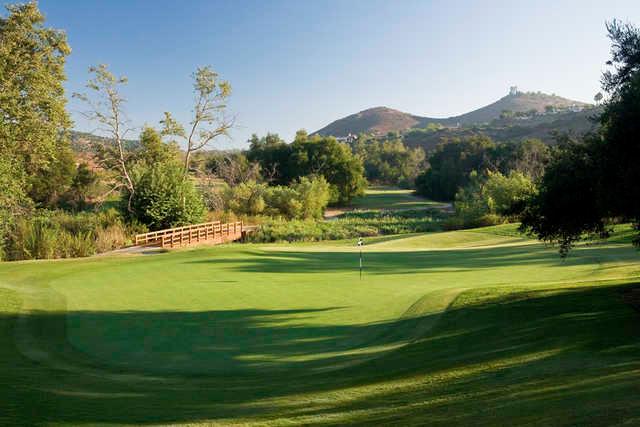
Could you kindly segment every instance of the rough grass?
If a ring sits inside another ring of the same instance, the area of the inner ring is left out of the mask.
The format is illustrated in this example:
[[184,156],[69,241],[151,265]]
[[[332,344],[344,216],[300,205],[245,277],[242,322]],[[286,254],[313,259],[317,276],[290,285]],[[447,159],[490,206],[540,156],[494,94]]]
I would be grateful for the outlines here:
[[498,228],[480,230],[372,238],[364,248],[365,271],[361,282],[358,275],[358,250],[351,241],[280,245],[234,245],[178,251],[157,255],[0,264],[0,425],[191,424],[201,423],[283,425],[311,424],[444,425],[632,425],[640,422],[640,317],[623,297],[640,280],[639,253],[629,246],[607,242],[597,245],[581,245],[562,261],[554,249]]

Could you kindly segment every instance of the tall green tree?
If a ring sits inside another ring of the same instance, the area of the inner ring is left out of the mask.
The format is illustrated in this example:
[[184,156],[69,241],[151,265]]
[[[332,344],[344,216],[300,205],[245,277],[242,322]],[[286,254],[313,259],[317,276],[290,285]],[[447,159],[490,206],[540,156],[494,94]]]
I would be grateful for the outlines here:
[[[612,42],[610,68],[602,76],[602,87],[609,95],[600,119],[600,130],[577,141],[566,140],[549,164],[541,181],[539,193],[529,201],[522,223],[522,228],[537,235],[540,239],[560,243],[561,255],[566,255],[571,246],[585,233],[607,234],[611,220],[631,221],[640,230],[640,169],[637,164],[640,157],[640,145],[637,140],[640,133],[640,29],[630,24],[624,24],[615,20],[607,24],[608,35]],[[635,239],[636,244],[640,243],[640,234]]]
[[56,144],[70,124],[66,110],[63,83],[66,78],[64,71],[65,59],[71,53],[65,34],[61,31],[43,27],[44,19],[35,2],[6,6],[10,16],[0,19],[0,144],[2,153],[12,153],[26,162],[27,166],[46,164],[55,153]]
[[150,166],[156,163],[161,163],[180,159],[179,158],[180,154],[178,147],[173,142],[165,143],[162,139],[162,134],[155,129],[146,125],[140,135],[139,144],[138,160]]
[[416,178],[416,188],[418,193],[436,200],[452,201],[460,187],[466,186],[469,181],[469,174],[473,171],[480,171],[493,168],[491,151],[496,147],[495,143],[487,137],[481,136],[475,136],[465,139],[457,139],[439,144],[428,158],[429,168]]
[[344,204],[348,203],[352,198],[363,194],[367,184],[364,174],[364,169],[361,159],[355,156],[347,145],[339,142],[333,137],[310,136],[304,131],[298,131],[295,140],[291,145],[290,172],[292,178],[298,178],[311,175],[318,176],[322,175],[330,185],[331,191],[331,203]]
[[[14,180],[23,180],[22,187],[27,187],[39,176],[49,172],[50,167],[60,160],[58,156],[69,148],[66,133],[71,123],[67,113],[63,84],[66,78],[64,68],[66,58],[71,51],[63,31],[44,27],[44,19],[35,2],[7,6],[8,16],[0,18],[0,155],[5,162],[13,163]],[[2,187],[0,192],[8,191],[8,187]]]
[[291,147],[276,134],[269,133],[264,137],[260,138],[255,134],[249,139],[250,147],[247,153],[247,159],[252,162],[256,162],[260,164],[261,172],[265,180],[272,184],[279,185],[286,184],[292,180],[290,172],[289,162],[291,151]]
[[391,139],[380,140],[362,135],[352,145],[352,149],[357,156],[362,159],[367,179],[370,181],[391,185],[397,185],[407,187],[412,186],[416,176],[417,176],[425,159],[424,151],[420,148],[408,149],[399,137],[395,137]]

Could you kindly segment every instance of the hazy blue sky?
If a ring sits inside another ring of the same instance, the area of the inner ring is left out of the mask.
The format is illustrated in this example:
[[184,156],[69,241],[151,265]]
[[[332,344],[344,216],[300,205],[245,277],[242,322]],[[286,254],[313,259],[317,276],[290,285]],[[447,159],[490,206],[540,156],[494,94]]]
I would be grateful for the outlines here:
[[[251,133],[276,132],[289,140],[298,128],[314,131],[335,119],[374,106],[382,105],[416,114],[439,117],[459,114],[486,104],[506,94],[509,85],[518,85],[521,90],[542,91],[588,102],[599,89],[599,78],[610,49],[603,22],[615,17],[640,24],[640,1],[436,1],[383,1],[365,0],[319,1],[197,1],[40,0],[40,5],[51,26],[66,30],[73,52],[67,63],[68,93],[82,89],[89,64],[108,63],[114,72],[129,76],[128,111],[134,125],[157,124],[164,111],[172,111],[179,119],[188,120],[192,97],[190,75],[197,66],[209,64],[233,85],[230,109],[237,117],[238,127],[224,147],[242,147]],[[74,113],[77,129],[89,129]],[[76,111],[79,106],[72,101],[69,108]]]

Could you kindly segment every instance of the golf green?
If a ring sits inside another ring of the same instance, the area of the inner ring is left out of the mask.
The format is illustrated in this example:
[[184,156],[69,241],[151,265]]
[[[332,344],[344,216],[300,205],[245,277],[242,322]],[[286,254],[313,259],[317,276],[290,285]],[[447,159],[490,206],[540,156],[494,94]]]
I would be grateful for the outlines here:
[[9,408],[0,418],[0,423],[195,423],[199,422],[291,424],[396,423],[472,423],[474,414],[483,414],[480,424],[543,424],[555,415],[569,423],[598,422],[596,409],[605,407],[614,421],[640,420],[640,403],[630,395],[640,390],[640,318],[625,298],[640,275],[639,253],[627,244],[608,242],[577,247],[564,261],[553,248],[511,233],[512,226],[477,230],[376,238],[366,241],[362,279],[358,270],[359,249],[351,242],[202,247],[153,255],[97,257],[88,259],[0,264],[0,310],[3,314],[0,380],[5,390],[0,395]]

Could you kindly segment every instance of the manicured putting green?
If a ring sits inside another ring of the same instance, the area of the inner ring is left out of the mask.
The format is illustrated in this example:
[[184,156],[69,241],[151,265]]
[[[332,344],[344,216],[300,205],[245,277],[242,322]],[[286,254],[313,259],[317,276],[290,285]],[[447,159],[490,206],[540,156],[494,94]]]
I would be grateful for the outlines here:
[[599,423],[599,413],[621,422],[639,418],[640,402],[631,398],[640,378],[640,335],[637,315],[624,297],[640,274],[639,253],[627,244],[581,245],[565,261],[559,258],[556,250],[518,235],[511,226],[465,231],[375,238],[365,241],[363,279],[358,274],[358,251],[353,242],[276,245],[231,245],[150,255],[0,264],[0,364],[1,400],[10,402],[0,423],[187,423],[210,422],[285,424],[422,424],[479,423],[500,425],[530,423],[543,425],[559,420],[569,424]]

